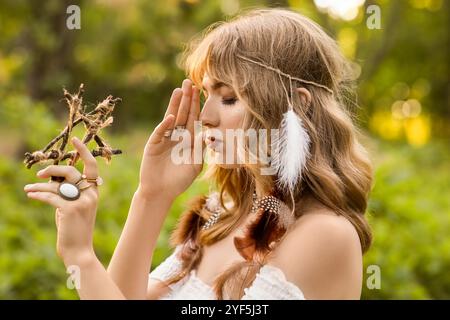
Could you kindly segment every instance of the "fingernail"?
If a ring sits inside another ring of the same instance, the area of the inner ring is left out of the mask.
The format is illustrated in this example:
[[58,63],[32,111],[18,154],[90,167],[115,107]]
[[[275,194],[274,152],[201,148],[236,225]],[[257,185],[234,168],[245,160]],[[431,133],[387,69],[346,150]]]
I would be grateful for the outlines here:
[[76,137],[73,137],[72,140],[72,142],[77,142],[80,140]]
[[30,186],[32,185],[28,184],[24,186],[24,189],[25,191],[30,189],[32,187]]
[[38,170],[37,175],[41,175],[44,171],[44,169],[39,171]]

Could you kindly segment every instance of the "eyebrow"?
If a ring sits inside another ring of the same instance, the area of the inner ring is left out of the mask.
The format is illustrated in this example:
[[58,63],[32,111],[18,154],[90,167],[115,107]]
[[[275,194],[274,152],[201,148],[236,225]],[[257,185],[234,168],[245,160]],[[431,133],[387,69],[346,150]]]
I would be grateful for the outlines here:
[[[212,84],[211,89],[214,91],[219,89],[224,86],[228,87],[229,86],[222,82],[216,82]],[[207,91],[207,90],[203,84],[202,85],[202,89],[205,91]]]

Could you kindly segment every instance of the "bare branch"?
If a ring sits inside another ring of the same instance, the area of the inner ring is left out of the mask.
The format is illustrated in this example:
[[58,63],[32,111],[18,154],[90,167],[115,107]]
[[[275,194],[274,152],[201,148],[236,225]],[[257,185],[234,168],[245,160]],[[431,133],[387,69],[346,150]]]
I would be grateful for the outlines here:
[[[68,142],[73,129],[76,126],[80,123],[84,124],[86,131],[82,141],[85,144],[94,139],[99,148],[90,151],[94,157],[103,157],[108,163],[111,159],[112,155],[117,155],[123,152],[118,149],[112,149],[99,134],[102,129],[111,125],[113,121],[112,113],[116,104],[122,100],[119,98],[114,98],[110,95],[97,105],[95,109],[88,113],[85,112],[82,101],[82,96],[84,92],[84,85],[81,84],[76,94],[70,94],[67,90],[63,90],[65,99],[67,103],[69,111],[68,121],[66,127],[41,150],[38,150],[32,153],[26,151],[24,162],[27,168],[31,168],[34,164],[46,161],[53,160],[54,164],[58,164],[60,161],[69,160],[68,165],[75,165],[79,158],[79,154],[75,151],[65,151]],[[54,147],[59,141],[60,143],[58,147]]]

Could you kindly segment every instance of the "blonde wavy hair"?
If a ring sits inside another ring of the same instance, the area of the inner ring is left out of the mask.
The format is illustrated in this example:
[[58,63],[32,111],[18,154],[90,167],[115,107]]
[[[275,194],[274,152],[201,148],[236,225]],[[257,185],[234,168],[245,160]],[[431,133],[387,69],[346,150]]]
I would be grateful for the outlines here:
[[[306,197],[311,197],[351,222],[357,231],[363,253],[370,247],[372,237],[370,228],[364,216],[372,183],[372,167],[364,148],[358,141],[359,132],[353,122],[349,107],[355,101],[352,86],[354,78],[350,62],[343,57],[335,41],[314,22],[298,13],[284,9],[258,9],[244,13],[230,20],[213,24],[199,37],[192,41],[185,51],[185,65],[187,73],[197,87],[201,87],[202,78],[207,74],[212,79],[226,83],[233,88],[239,99],[246,104],[248,118],[246,122],[250,128],[261,129],[277,128],[287,107],[285,91],[277,73],[238,58],[239,55],[263,62],[287,74],[324,85],[333,90],[332,94],[319,87],[294,81],[295,87],[305,87],[311,94],[311,103],[305,106],[298,95],[292,97],[295,111],[300,117],[310,137],[310,154],[300,182],[294,193],[296,219],[302,216],[302,203]],[[261,175],[257,165],[244,165],[238,168],[227,169],[211,164],[205,177],[213,177],[220,194],[220,201],[226,210],[217,223],[207,230],[200,228],[212,214],[204,208],[206,196],[201,196],[193,200],[188,210],[182,214],[171,238],[172,246],[183,245],[181,256],[183,263],[183,271],[168,280],[168,284],[176,282],[197,266],[201,259],[204,246],[220,240],[227,236],[250,211],[256,184],[269,193],[276,189],[274,176]],[[267,242],[272,241],[270,225],[274,223],[269,217],[247,233],[248,240],[256,242],[258,253],[254,258],[234,265],[216,278],[214,288],[218,298],[240,299],[244,293],[243,289],[251,284],[272,248]],[[291,201],[291,195],[277,190],[276,196],[287,203]],[[234,205],[228,209],[224,205],[228,198]]]

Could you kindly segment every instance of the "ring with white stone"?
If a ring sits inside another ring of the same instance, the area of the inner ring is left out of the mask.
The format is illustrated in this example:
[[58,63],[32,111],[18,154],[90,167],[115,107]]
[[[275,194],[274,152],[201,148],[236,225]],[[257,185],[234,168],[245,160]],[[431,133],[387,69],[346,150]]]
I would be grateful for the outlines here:
[[77,200],[80,196],[81,193],[77,185],[67,182],[63,182],[59,185],[58,189],[58,193],[62,198],[66,200],[71,201]]

